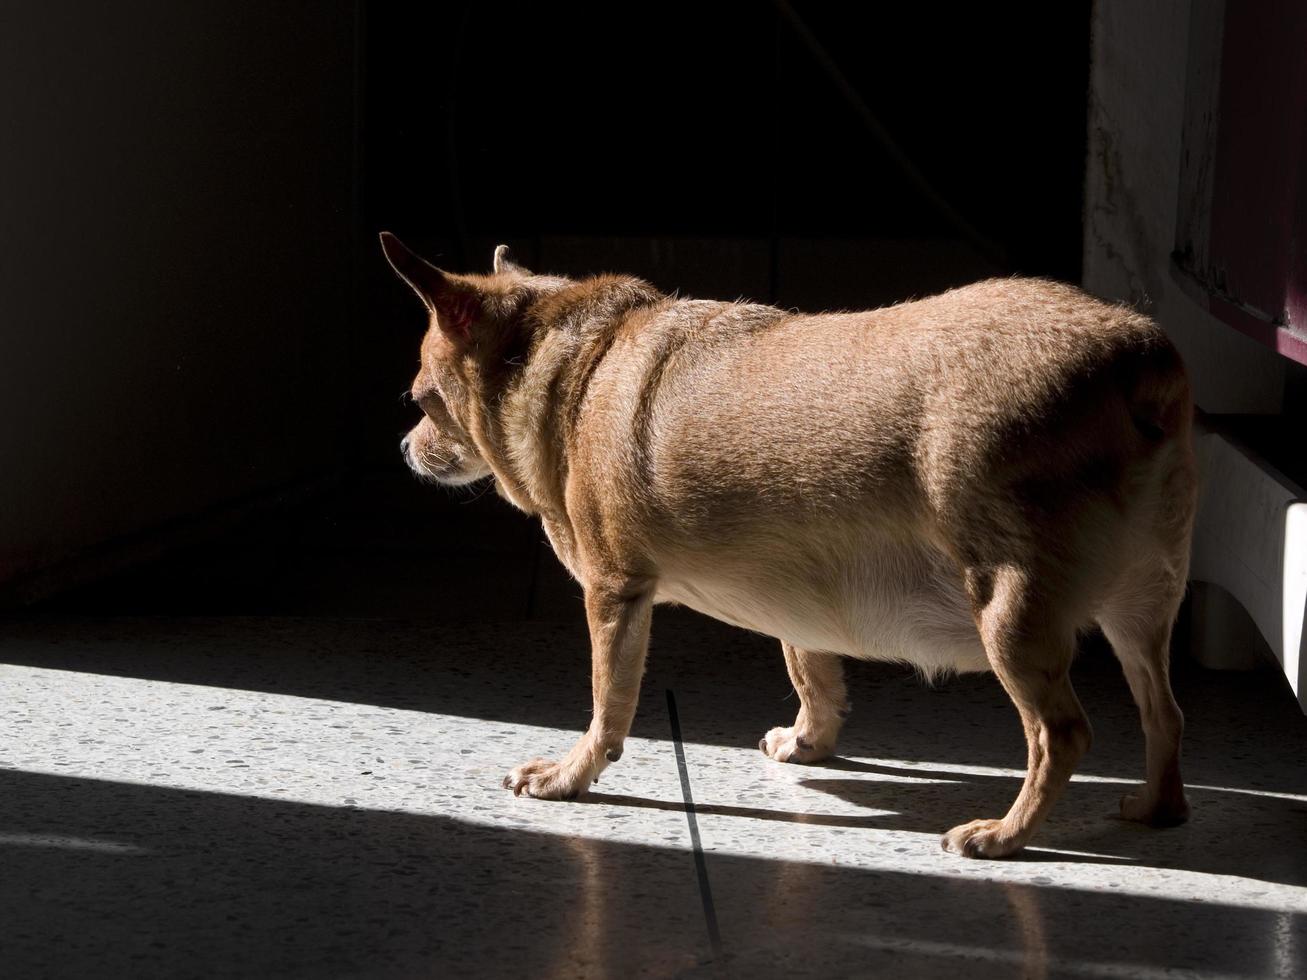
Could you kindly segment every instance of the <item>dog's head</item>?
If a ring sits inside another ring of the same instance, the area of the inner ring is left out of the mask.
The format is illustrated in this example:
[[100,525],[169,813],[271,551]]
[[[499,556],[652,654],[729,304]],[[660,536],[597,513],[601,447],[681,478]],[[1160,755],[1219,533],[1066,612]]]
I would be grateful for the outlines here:
[[531,339],[523,315],[543,295],[565,286],[567,280],[533,275],[513,261],[506,246],[497,246],[491,275],[455,275],[436,268],[411,251],[391,233],[383,232],[380,239],[385,256],[397,273],[419,296],[428,311],[428,329],[421,345],[420,366],[411,388],[411,396],[424,414],[400,444],[409,467],[417,476],[452,486],[465,485],[492,475],[491,467],[478,443],[478,416],[526,358]]

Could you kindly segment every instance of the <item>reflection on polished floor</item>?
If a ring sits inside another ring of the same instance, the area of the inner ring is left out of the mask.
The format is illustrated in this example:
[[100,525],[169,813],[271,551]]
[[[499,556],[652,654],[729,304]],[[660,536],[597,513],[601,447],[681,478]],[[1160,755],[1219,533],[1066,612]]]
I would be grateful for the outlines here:
[[[772,642],[676,610],[659,610],[640,713],[625,755],[580,802],[547,803],[511,796],[499,781],[516,762],[565,751],[589,719],[585,627],[574,618],[473,622],[363,613],[342,599],[338,609],[221,616],[44,612],[0,625],[0,958],[5,976],[486,976],[1301,977],[1307,971],[1307,723],[1274,673],[1214,674],[1179,664],[1176,690],[1190,722],[1185,764],[1195,816],[1187,826],[1158,832],[1113,819],[1117,797],[1142,774],[1142,743],[1127,689],[1108,653],[1091,646],[1075,667],[1076,684],[1095,727],[1095,746],[1033,847],[1018,861],[971,862],[940,851],[938,834],[966,818],[1001,815],[1018,787],[1025,754],[1016,714],[991,676],[959,678],[930,690],[901,668],[850,664],[853,711],[836,761],[807,768],[774,763],[756,751],[758,736],[796,710],[779,650]],[[685,781],[679,767],[667,691],[679,717]],[[684,784],[692,791],[695,849]]]

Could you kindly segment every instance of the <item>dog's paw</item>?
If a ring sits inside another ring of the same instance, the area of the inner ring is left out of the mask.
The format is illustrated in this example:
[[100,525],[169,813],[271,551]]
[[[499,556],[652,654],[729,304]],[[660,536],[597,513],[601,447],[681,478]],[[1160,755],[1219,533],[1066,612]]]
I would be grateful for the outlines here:
[[1000,858],[1009,856],[1022,849],[1023,844],[1004,834],[1002,829],[1003,821],[996,819],[978,819],[951,829],[941,839],[941,846],[945,851],[971,858]]
[[525,793],[531,797],[547,800],[575,800],[593,779],[578,774],[559,763],[541,758],[537,758],[514,768],[503,780],[503,787],[512,790],[515,796]]
[[834,750],[833,742],[827,744],[810,740],[806,735],[797,733],[794,727],[777,727],[770,730],[759,742],[759,749],[767,756],[777,761],[802,764],[820,761],[831,756]]
[[1171,827],[1180,825],[1188,819],[1190,811],[1187,800],[1181,794],[1177,800],[1157,799],[1145,793],[1124,795],[1120,801],[1120,814],[1123,819],[1143,823],[1153,827]]

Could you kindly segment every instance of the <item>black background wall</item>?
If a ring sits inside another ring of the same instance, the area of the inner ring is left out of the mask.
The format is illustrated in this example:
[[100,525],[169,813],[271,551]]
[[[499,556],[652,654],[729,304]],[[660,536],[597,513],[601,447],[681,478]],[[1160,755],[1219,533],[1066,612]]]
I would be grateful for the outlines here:
[[[485,258],[463,254],[469,235],[607,234],[824,235],[867,237],[938,237],[958,234],[918,194],[825,72],[792,21],[770,4],[753,2],[621,4],[617,5],[372,5],[367,9],[365,146],[369,219],[390,221],[429,245],[450,243],[453,265]],[[1037,13],[933,3],[868,5],[797,3],[794,9],[887,132],[942,196],[1023,268],[1073,278],[1078,273],[1088,51],[1088,3],[1040,5]]]
[[165,527],[170,540],[196,518],[337,471],[344,457],[344,346],[354,318],[350,306],[355,177],[355,10],[349,2],[282,4],[131,0],[126,3],[7,3],[0,6],[0,536],[0,583],[38,594],[145,552]]
[[[1088,66],[1088,2],[963,11],[950,4],[874,5],[798,2],[792,8],[749,2],[628,4],[166,3],[137,0],[123,4],[7,5],[0,13],[0,153],[5,175],[0,240],[0,578],[20,597],[46,593],[182,540],[237,540],[232,504],[291,500],[294,487],[402,476],[397,444],[414,411],[399,400],[411,377],[423,317],[380,257],[375,234],[386,227],[451,269],[484,269],[498,240],[552,272],[634,271],[669,289],[814,307],[874,305],[1000,271],[1078,279]],[[424,534],[447,541],[494,500],[471,506],[441,491],[420,487]],[[281,557],[341,527],[335,520],[299,536],[261,537]],[[412,539],[411,522],[399,515],[387,540]]]

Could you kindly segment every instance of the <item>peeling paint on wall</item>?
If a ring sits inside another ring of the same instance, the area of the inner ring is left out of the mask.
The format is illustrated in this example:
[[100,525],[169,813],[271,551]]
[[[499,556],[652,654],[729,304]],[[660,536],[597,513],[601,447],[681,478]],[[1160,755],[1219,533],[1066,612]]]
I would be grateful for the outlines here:
[[1144,4],[1123,0],[1099,0],[1093,7],[1091,80],[1088,115],[1083,284],[1089,291],[1104,298],[1131,303],[1149,312],[1162,324],[1184,356],[1198,405],[1213,413],[1275,413],[1282,407],[1286,366],[1280,357],[1217,320],[1171,276],[1172,255],[1177,241],[1183,155],[1182,133],[1187,122],[1187,73],[1195,8],[1201,6],[1199,21],[1209,17],[1222,0],[1181,0]]

